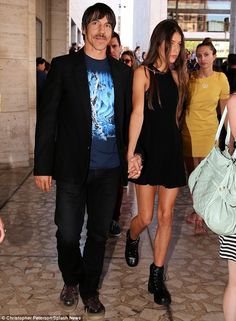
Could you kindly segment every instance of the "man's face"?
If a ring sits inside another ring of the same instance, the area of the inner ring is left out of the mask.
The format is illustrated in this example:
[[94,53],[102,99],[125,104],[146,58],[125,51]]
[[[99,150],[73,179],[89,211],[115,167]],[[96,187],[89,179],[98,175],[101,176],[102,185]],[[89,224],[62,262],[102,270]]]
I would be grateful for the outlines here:
[[120,55],[122,50],[121,46],[120,46],[118,41],[116,37],[113,37],[110,42],[109,44],[110,50],[110,54],[113,58],[118,59],[120,59]]
[[44,71],[45,69],[45,62],[41,64],[38,64],[37,69],[40,71]]
[[87,28],[83,30],[83,32],[85,36],[85,49],[87,53],[95,53],[96,51],[100,52],[103,51],[105,52],[107,46],[111,39],[112,33],[112,27],[110,23],[108,21],[106,17],[102,17],[104,18],[96,20],[90,22],[87,27]]

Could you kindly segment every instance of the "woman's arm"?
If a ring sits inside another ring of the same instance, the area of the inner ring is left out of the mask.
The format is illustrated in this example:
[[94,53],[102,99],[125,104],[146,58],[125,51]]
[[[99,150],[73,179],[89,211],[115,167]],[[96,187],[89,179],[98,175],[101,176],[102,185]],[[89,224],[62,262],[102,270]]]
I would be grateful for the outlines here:
[[[144,112],[144,99],[145,91],[147,90],[148,86],[149,79],[148,79],[143,66],[136,69],[134,73],[133,86],[132,109],[130,120],[129,129],[129,137],[128,152],[127,156],[128,160],[128,166],[129,178],[137,178],[137,173],[140,162],[136,161],[139,159],[135,156],[134,158],[136,146],[141,130],[143,122]],[[139,173],[138,177],[141,174]]]
[[231,131],[234,138],[236,139],[236,94],[232,94],[228,101],[227,105],[228,111],[228,115]]
[[219,102],[219,109],[220,115],[222,115],[225,107],[228,101],[228,99],[220,99]]

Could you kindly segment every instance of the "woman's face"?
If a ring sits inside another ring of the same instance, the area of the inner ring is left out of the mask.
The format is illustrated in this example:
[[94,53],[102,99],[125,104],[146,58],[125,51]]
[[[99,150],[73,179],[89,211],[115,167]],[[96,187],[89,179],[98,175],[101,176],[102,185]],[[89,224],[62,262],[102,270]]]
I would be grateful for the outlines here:
[[214,55],[212,50],[211,50],[209,46],[202,46],[198,48],[196,54],[197,60],[200,67],[200,68],[204,69],[208,69],[213,67],[213,64],[216,57],[216,55]]
[[178,32],[175,32],[172,37],[171,42],[171,47],[170,49],[169,60],[172,65],[175,62],[179,55],[181,49],[181,45],[182,41],[181,36]]
[[[171,42],[170,50],[169,55],[169,60],[170,64],[176,63],[175,62],[179,55],[181,49],[181,45],[182,41],[181,36],[178,32],[175,32],[172,37]],[[165,56],[165,42],[164,40],[160,47],[160,55],[161,59],[164,63],[165,59],[166,61]]]
[[125,54],[123,55],[122,56],[121,60],[130,67],[132,67],[132,60],[130,56]]

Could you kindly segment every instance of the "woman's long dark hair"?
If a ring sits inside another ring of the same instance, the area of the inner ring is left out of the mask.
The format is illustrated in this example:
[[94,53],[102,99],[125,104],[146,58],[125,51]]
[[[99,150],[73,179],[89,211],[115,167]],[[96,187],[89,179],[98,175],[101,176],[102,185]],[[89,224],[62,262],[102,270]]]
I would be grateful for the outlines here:
[[157,89],[158,100],[160,103],[160,97],[158,87],[154,73],[154,65],[158,59],[163,59],[160,55],[160,47],[163,42],[165,43],[165,53],[167,68],[170,68],[169,54],[171,49],[171,41],[174,33],[179,33],[181,37],[181,42],[180,51],[179,55],[171,69],[173,69],[176,71],[178,78],[178,83],[179,99],[177,109],[177,114],[181,114],[182,107],[187,91],[187,87],[188,77],[187,72],[185,50],[184,41],[184,37],[183,33],[181,29],[175,20],[167,19],[162,21],[157,25],[153,31],[150,41],[149,49],[145,60],[142,64],[149,69],[150,69],[149,65],[153,71],[150,71],[150,84],[148,92],[148,105],[150,109],[153,109],[153,99],[155,95]]

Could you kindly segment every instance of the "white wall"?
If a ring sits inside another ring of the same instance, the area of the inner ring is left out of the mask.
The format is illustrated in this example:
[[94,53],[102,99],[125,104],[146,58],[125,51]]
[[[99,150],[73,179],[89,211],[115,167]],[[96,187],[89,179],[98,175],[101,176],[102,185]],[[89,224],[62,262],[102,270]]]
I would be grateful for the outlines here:
[[120,11],[119,13],[121,17],[121,21],[120,36],[123,47],[129,47],[131,50],[134,49],[133,32],[133,14],[134,0],[121,0],[120,2],[121,6]]
[[155,26],[162,20],[167,18],[167,0],[135,0],[134,4],[133,23],[133,35],[134,47],[141,45],[141,51],[148,51],[150,37]]

